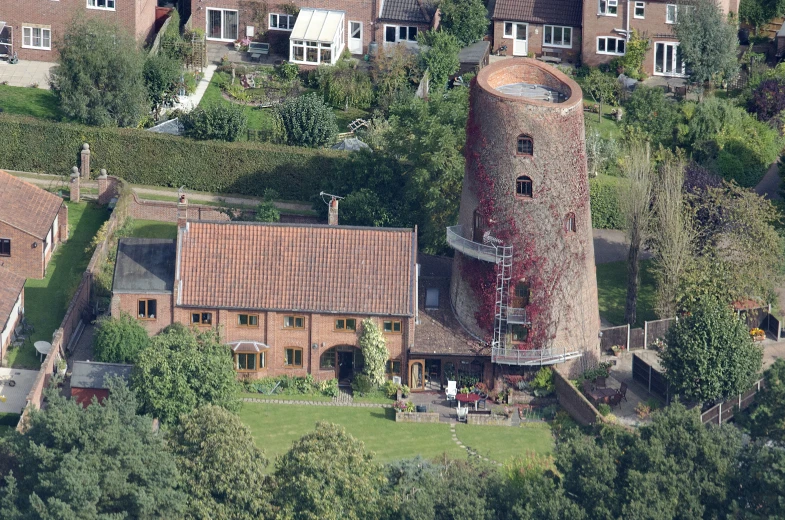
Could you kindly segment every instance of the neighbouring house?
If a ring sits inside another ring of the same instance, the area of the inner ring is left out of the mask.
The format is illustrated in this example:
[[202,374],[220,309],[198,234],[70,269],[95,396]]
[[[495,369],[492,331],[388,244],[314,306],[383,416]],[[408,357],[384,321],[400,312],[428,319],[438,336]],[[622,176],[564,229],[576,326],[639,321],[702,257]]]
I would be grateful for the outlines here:
[[16,328],[24,313],[24,290],[25,278],[19,276],[4,268],[0,267],[0,360],[4,359],[7,348],[12,341]]
[[419,0],[300,0],[294,3],[271,3],[261,0],[191,0],[192,27],[204,27],[208,41],[230,43],[242,38],[261,39],[270,43],[274,51],[288,55],[289,61],[303,65],[334,64],[345,50],[355,55],[372,54],[374,45],[402,44],[415,47],[418,32],[438,27],[438,14],[432,4]]
[[27,0],[1,0],[0,5],[0,43],[0,54],[17,52],[19,59],[53,62],[57,61],[56,42],[62,39],[69,24],[76,19],[94,19],[114,24],[132,34],[140,42],[149,41],[154,34],[157,0],[46,0],[31,2]]
[[506,46],[506,56],[530,56],[550,58],[555,61],[575,63],[579,60],[581,51],[582,21],[583,0],[496,0],[492,13],[494,50],[498,51],[500,47]]
[[71,397],[84,407],[90,405],[94,396],[101,404],[109,395],[109,389],[108,382],[111,377],[119,377],[129,382],[133,365],[85,361],[74,361],[70,381]]
[[61,198],[8,173],[0,169],[0,265],[21,277],[39,279],[44,278],[47,265],[56,246],[67,239],[67,207]]
[[174,322],[201,329],[216,328],[233,352],[235,367],[240,378],[255,378],[285,374],[300,376],[311,374],[320,380],[336,377],[345,382],[365,366],[358,342],[364,318],[373,319],[384,333],[391,367],[407,366],[407,349],[413,344],[417,301],[417,244],[415,229],[369,228],[345,226],[186,221],[186,203],[181,203],[177,240],[120,239],[113,283],[112,314],[129,313],[141,322],[152,335]]

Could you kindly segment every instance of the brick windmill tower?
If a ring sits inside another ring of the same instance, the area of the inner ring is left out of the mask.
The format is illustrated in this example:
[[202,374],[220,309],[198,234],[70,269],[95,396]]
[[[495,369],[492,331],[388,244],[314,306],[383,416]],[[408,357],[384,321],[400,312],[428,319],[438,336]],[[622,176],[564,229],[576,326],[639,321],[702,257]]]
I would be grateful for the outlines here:
[[582,95],[579,85],[557,70],[530,58],[502,60],[482,69],[472,86],[467,134],[466,165],[458,224],[447,229],[448,244],[456,250],[450,294],[457,317],[468,330],[492,343],[494,363],[513,365],[539,365],[556,364],[581,357],[584,352],[599,352],[599,318],[588,187]]

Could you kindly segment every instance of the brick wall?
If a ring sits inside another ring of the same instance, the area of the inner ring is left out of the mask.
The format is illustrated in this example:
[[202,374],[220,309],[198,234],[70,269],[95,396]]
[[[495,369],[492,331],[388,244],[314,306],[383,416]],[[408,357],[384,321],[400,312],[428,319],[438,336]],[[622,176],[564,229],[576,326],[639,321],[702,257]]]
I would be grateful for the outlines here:
[[138,307],[138,303],[140,299],[156,299],[157,313],[156,319],[152,320],[146,319],[139,319],[140,323],[151,336],[157,334],[173,322],[172,311],[172,294],[113,294],[111,302],[111,314],[116,317],[122,312],[128,313],[133,317],[137,317]]
[[436,412],[396,412],[395,417],[395,422],[422,423],[438,423],[440,419],[440,414]]
[[2,340],[2,333],[5,329],[0,328],[0,360],[5,358],[6,349],[13,339],[13,332],[16,327],[23,316],[24,304],[24,289],[22,289],[18,296],[17,300],[19,304],[19,311],[14,322],[7,322],[6,324],[0,324],[0,327],[5,326],[9,333],[4,342]]
[[554,371],[554,379],[555,389],[559,403],[570,415],[577,422],[584,426],[593,424],[599,420],[600,416],[598,411],[578,389],[558,371]]
[[[0,19],[13,26],[14,38],[14,48],[20,59],[54,62],[58,59],[54,44],[61,40],[67,28],[73,19],[91,18],[118,25],[141,41],[149,39],[154,29],[156,0],[116,0],[116,10],[93,9],[87,8],[87,0],[1,0],[0,5]],[[22,26],[35,25],[49,26],[51,30],[51,50],[41,50],[22,48],[23,38]]]
[[[543,41],[544,35],[543,24],[539,24],[529,23],[527,35],[528,43],[528,51],[538,57],[542,55],[543,49],[554,50],[560,53],[563,62],[572,63],[579,62],[582,45],[580,27],[572,27],[572,44],[569,48],[545,46]],[[507,45],[506,56],[513,56],[513,38],[504,36],[504,20],[493,20],[493,52],[497,51],[499,47]]]
[[[26,278],[41,279],[45,277],[44,252],[43,244],[41,240],[0,221],[0,238],[11,239],[11,255],[0,257],[0,265],[8,269],[18,275]],[[37,247],[32,246],[37,243]]]

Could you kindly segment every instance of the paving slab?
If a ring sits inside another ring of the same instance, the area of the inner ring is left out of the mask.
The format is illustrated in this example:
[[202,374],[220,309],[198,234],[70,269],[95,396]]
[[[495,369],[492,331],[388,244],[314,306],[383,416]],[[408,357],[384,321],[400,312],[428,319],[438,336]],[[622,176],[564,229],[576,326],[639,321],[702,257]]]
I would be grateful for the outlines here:
[[[26,405],[26,399],[39,373],[37,370],[27,370],[2,367],[0,370],[0,394],[5,400],[0,399],[0,413],[15,413],[20,414]],[[15,382],[14,386],[10,386],[11,379]]]
[[51,68],[57,65],[58,63],[34,61],[20,60],[15,64],[11,64],[5,61],[0,61],[0,83],[7,82],[8,86],[28,87],[36,83],[38,88],[45,89],[49,89],[49,73]]

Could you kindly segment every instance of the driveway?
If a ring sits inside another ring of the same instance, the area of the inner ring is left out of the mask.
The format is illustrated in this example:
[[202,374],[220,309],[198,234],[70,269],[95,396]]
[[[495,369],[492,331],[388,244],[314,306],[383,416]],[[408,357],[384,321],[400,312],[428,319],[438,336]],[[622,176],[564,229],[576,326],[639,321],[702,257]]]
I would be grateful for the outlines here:
[[16,64],[10,64],[6,61],[0,61],[0,83],[5,82],[10,86],[27,87],[37,84],[38,88],[49,89],[49,72],[52,67],[57,65],[57,63],[21,60]]
[[[0,397],[5,398],[5,402],[0,398],[0,413],[14,413],[21,414],[26,404],[26,399],[40,371],[34,370],[29,370],[5,368],[0,368]],[[14,386],[9,385],[10,380],[15,382]]]

